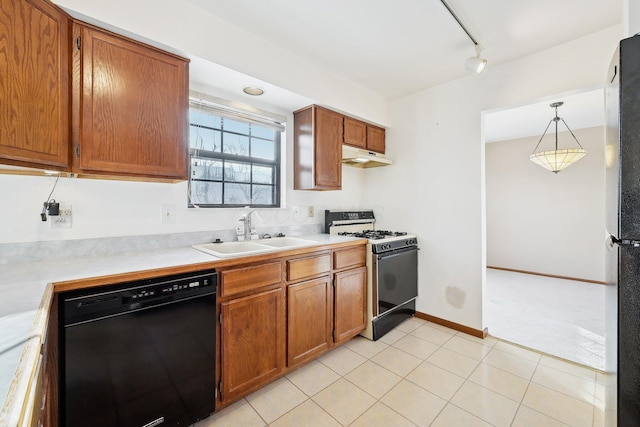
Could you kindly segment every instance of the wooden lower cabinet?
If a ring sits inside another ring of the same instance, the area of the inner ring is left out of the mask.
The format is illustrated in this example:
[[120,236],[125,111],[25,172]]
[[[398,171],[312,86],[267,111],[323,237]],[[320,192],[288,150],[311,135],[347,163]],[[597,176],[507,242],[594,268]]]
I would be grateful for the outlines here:
[[353,337],[365,329],[366,315],[366,267],[362,267],[335,274],[335,284],[334,291],[335,295],[334,322],[334,340],[336,344],[341,343]]
[[280,373],[284,367],[285,353],[285,323],[284,292],[282,287],[221,303],[221,387],[220,392],[222,402],[231,401],[245,394],[252,389],[266,382]]
[[287,289],[288,323],[288,333],[287,340],[288,344],[287,359],[288,367],[302,362],[328,349],[331,345],[332,323],[331,315],[333,302],[333,295],[330,276],[325,276],[320,278],[289,285]]
[[236,266],[219,271],[220,352],[218,409],[224,407],[353,338],[365,329],[366,309],[366,286],[365,245],[356,245],[333,250],[326,250],[303,254],[294,257]]

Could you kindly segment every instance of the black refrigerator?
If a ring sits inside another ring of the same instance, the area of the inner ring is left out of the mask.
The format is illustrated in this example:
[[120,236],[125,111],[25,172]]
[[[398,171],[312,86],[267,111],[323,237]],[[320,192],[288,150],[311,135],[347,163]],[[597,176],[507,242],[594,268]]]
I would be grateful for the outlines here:
[[605,89],[606,119],[606,227],[607,237],[605,326],[606,330],[606,360],[609,384],[605,406],[605,416],[608,426],[640,426],[640,36],[635,36],[621,41],[612,60]]

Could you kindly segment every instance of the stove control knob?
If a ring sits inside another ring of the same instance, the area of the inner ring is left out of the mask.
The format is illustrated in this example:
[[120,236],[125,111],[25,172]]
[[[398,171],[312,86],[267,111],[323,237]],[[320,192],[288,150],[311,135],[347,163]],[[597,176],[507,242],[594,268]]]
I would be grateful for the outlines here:
[[388,243],[384,245],[383,244],[383,249],[387,250],[391,249],[391,245],[392,244]]
[[406,241],[406,245],[413,245],[417,244],[417,240],[415,238],[411,238]]

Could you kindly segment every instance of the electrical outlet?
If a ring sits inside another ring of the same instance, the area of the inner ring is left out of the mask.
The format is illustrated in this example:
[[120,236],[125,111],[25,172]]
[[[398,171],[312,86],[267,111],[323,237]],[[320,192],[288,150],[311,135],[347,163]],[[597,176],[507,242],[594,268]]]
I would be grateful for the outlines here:
[[64,228],[72,228],[72,208],[70,204],[60,203],[59,208],[59,214],[54,216],[48,216],[49,225],[51,229]]
[[308,209],[308,216],[309,218],[313,218],[315,215],[315,211],[313,206],[309,206]]
[[162,224],[175,224],[176,222],[176,206],[174,205],[163,205],[161,206],[162,218]]

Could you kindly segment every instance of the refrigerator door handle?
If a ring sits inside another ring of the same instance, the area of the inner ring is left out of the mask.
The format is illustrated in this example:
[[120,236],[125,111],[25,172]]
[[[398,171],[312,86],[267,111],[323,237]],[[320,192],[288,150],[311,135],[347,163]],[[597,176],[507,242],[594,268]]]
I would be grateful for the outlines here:
[[613,243],[618,245],[622,247],[629,247],[640,248],[640,240],[630,239],[617,239],[616,237],[612,236],[611,235],[611,239]]

